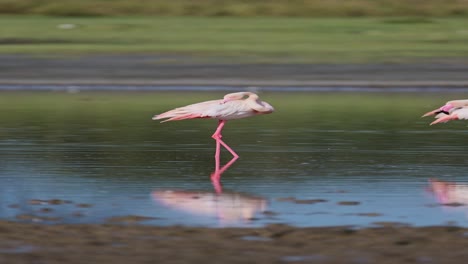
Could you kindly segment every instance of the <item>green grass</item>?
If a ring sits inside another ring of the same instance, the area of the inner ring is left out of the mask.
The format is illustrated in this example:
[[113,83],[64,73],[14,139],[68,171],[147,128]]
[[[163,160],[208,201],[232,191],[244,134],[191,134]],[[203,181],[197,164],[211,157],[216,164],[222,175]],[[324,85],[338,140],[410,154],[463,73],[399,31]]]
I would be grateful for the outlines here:
[[[447,59],[468,59],[468,18],[281,18],[251,17],[247,18],[171,17],[54,17],[28,16],[0,16],[0,45],[0,54],[25,53],[43,55],[106,53],[178,54],[202,57],[224,57],[230,60],[264,62],[390,62]],[[69,23],[77,25],[72,29],[59,29],[59,25]]]
[[191,16],[302,16],[322,17],[339,16],[353,17],[368,16],[468,16],[468,6],[464,0],[349,0],[282,0],[182,0],[78,0],[0,0],[0,14],[34,14],[64,16],[91,16],[124,15]]

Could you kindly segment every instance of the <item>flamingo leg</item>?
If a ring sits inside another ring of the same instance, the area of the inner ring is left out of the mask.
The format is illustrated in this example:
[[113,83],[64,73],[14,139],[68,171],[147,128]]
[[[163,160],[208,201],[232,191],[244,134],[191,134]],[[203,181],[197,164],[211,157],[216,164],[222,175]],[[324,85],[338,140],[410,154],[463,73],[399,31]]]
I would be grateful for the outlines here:
[[216,150],[215,157],[219,159],[220,154],[220,150],[219,145],[220,144],[224,147],[236,158],[238,158],[239,157],[237,153],[231,148],[221,139],[222,137],[222,136],[221,132],[224,126],[226,121],[224,120],[220,120],[217,128],[215,132],[212,136],[212,138],[216,140],[217,146]]
[[216,141],[216,145],[215,158],[215,173],[218,173],[220,168],[220,143],[217,139]]

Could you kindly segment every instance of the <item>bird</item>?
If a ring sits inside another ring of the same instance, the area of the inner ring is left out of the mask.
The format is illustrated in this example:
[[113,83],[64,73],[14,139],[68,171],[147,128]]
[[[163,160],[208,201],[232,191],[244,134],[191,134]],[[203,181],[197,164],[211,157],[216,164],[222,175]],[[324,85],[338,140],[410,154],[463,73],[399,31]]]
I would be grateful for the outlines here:
[[205,118],[218,119],[218,125],[212,137],[216,142],[215,160],[219,163],[220,151],[220,145],[224,146],[232,155],[236,159],[240,156],[222,140],[222,131],[226,121],[231,120],[244,118],[258,115],[274,113],[274,108],[268,103],[260,100],[257,94],[250,92],[236,92],[227,94],[221,99],[202,102],[176,108],[160,114],[152,116],[152,120],[158,120],[165,119],[160,123],[171,121],[190,119]]
[[435,115],[436,120],[429,124],[432,125],[440,123],[444,123],[453,120],[464,120],[468,119],[468,98],[463,100],[455,100],[449,101],[441,107],[426,113],[421,117],[423,117]]

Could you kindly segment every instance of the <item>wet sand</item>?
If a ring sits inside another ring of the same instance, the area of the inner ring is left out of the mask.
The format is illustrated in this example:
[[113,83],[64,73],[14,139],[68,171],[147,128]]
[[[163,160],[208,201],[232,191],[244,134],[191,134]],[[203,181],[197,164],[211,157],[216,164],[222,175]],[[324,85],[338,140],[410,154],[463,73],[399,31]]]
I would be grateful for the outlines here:
[[263,63],[255,62],[241,62],[226,58],[203,58],[175,55],[96,55],[57,57],[32,56],[24,55],[0,55],[0,85],[19,84],[96,85],[121,85],[188,86],[283,86],[334,87],[339,86],[372,87],[468,87],[468,61],[454,59],[412,63],[338,64]]
[[453,227],[432,227],[416,228],[394,225],[384,225],[380,227],[355,230],[348,227],[313,228],[297,228],[280,225],[273,225],[262,228],[230,228],[220,229],[181,227],[155,227],[135,225],[43,225],[0,222],[0,263],[45,263],[49,264],[76,263],[252,263],[393,263],[466,263],[468,259],[468,229]]

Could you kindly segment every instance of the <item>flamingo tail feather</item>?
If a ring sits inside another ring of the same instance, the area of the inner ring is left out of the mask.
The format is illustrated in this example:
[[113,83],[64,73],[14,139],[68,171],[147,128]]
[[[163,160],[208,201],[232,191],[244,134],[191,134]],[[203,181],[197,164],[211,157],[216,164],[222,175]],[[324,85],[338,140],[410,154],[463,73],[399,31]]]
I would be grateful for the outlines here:
[[188,119],[202,118],[203,117],[201,114],[197,113],[192,113],[188,112],[183,109],[174,109],[158,115],[156,115],[151,119],[156,120],[158,120],[167,118],[169,118],[160,122],[162,123],[170,121],[174,121]]

